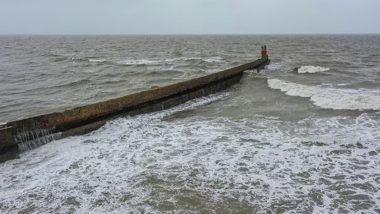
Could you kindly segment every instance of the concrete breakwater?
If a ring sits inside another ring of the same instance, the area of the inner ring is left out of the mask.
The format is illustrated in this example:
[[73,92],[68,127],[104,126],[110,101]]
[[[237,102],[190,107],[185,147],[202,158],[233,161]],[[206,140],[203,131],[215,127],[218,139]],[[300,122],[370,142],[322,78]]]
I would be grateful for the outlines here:
[[266,56],[253,62],[201,77],[169,85],[152,89],[109,100],[67,110],[63,112],[53,113],[6,123],[0,126],[0,162],[17,157],[18,153],[38,146],[54,140],[70,136],[84,134],[96,129],[104,125],[106,121],[121,115],[134,115],[167,109],[183,103],[189,100],[212,94],[227,88],[235,83],[239,82],[245,70],[257,69],[269,63],[269,59]]

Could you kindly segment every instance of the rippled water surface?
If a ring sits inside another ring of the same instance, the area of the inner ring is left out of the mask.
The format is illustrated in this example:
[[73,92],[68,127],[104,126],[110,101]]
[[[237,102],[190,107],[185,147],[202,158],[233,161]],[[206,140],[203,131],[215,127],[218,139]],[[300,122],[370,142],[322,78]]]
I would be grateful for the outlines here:
[[110,213],[141,212],[152,213],[380,213],[380,36],[346,36],[95,36],[4,36],[0,38],[0,123],[91,103],[214,72],[252,61],[258,57],[260,45],[267,44],[272,63],[258,74],[252,71],[246,72],[240,83],[227,90],[211,96],[198,99],[165,111],[113,120],[98,130],[86,135],[62,139],[21,154],[19,159],[0,164],[0,212],[7,213]]

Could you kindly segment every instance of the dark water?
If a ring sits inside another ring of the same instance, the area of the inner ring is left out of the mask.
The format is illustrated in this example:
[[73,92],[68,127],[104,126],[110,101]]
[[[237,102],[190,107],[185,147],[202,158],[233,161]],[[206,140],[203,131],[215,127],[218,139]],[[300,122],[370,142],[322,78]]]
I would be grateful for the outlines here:
[[251,61],[258,57],[261,44],[268,46],[272,64],[260,73],[246,72],[241,83],[224,92],[190,102],[167,111],[114,120],[91,134],[56,141],[34,150],[23,153],[19,159],[0,164],[0,211],[7,213],[37,213],[56,212],[91,213],[108,212],[123,213],[127,211],[153,213],[161,212],[212,213],[380,213],[380,36],[348,36],[95,36],[80,36],[0,37],[0,121],[4,122],[21,118],[60,110],[124,95],[155,86],[203,75]]

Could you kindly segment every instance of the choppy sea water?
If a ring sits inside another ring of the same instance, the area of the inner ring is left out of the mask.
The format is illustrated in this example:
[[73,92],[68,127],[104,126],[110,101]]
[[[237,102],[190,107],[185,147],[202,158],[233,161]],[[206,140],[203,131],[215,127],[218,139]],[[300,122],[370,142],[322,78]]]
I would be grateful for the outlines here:
[[7,213],[44,213],[49,212],[72,213],[99,212],[195,213],[380,213],[380,36],[348,36],[80,36],[0,37],[0,121],[4,122],[82,105],[218,71],[257,59],[261,44],[267,44],[272,64],[258,74],[252,71],[246,72],[240,83],[227,90],[165,111],[117,119],[90,134],[58,140],[22,154],[19,159],[0,164],[0,211]]

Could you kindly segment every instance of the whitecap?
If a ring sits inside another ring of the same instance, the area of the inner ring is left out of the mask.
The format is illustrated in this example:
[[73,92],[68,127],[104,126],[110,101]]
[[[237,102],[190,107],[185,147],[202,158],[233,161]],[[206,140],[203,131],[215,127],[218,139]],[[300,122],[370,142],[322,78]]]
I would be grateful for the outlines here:
[[328,71],[331,69],[327,67],[315,66],[300,66],[302,67],[298,68],[298,73],[302,74],[309,73],[315,73]]
[[317,106],[328,109],[345,110],[380,110],[380,90],[373,90],[361,88],[359,89],[340,89],[331,87],[313,86],[299,84],[285,81],[277,79],[268,79],[268,86],[273,89],[277,89],[283,91],[287,95],[291,96],[295,96],[309,98]]
[[158,64],[161,62],[156,60],[142,59],[129,59],[131,60],[127,60],[120,62],[120,64],[129,65],[145,65]]
[[224,61],[222,57],[215,56],[217,57],[210,57],[206,58],[198,57],[179,57],[175,58],[159,59],[135,59],[125,60],[121,62],[119,62],[120,64],[129,65],[147,65],[164,64],[164,63],[168,64],[172,64],[172,63],[184,61],[184,62],[193,60],[197,60],[206,62],[211,63],[220,62]]
[[206,62],[210,63],[217,62],[222,62],[224,58],[217,56],[214,57],[210,57],[206,58],[202,57],[185,57],[173,58],[165,59],[164,61],[168,63],[179,61],[186,61],[197,60]]
[[184,61],[190,58],[181,57],[177,57],[179,58],[168,58],[163,60],[163,62],[168,63],[170,63],[178,61]]
[[337,84],[337,86],[346,86],[350,84],[347,83],[341,83]]
[[203,59],[205,61],[210,63],[217,62],[222,62],[223,61],[222,57],[212,57]]
[[97,63],[102,63],[107,61],[104,59],[90,59],[87,61]]

